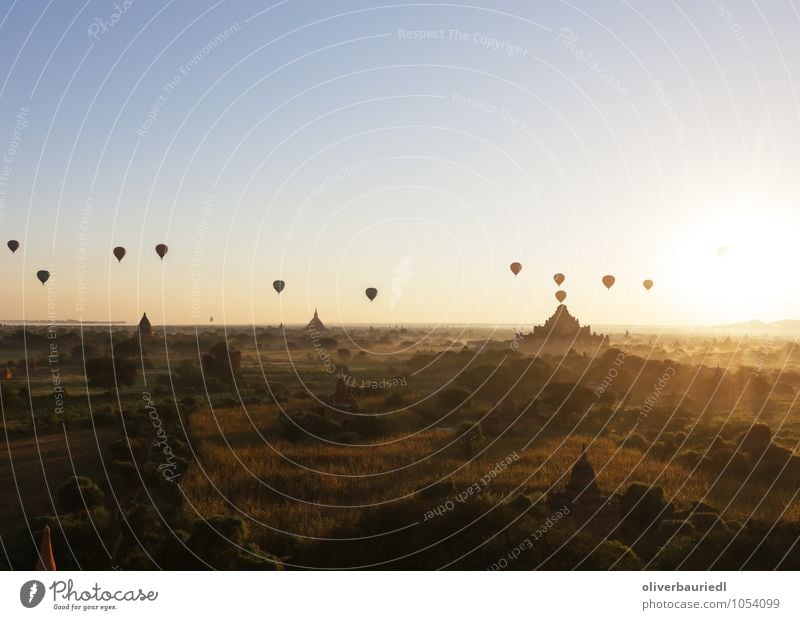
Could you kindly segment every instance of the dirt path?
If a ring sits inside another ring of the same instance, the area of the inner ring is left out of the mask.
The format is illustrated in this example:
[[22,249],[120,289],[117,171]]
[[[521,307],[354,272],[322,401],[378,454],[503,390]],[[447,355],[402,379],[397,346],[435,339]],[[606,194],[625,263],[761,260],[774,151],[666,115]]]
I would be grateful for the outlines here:
[[16,529],[23,514],[20,499],[28,518],[53,513],[52,502],[48,495],[47,484],[52,494],[72,474],[88,476],[105,488],[105,476],[103,472],[103,458],[107,460],[106,447],[120,436],[117,428],[103,428],[95,430],[89,429],[67,430],[66,437],[63,432],[50,433],[37,437],[11,438],[7,443],[4,434],[0,433],[0,533]]

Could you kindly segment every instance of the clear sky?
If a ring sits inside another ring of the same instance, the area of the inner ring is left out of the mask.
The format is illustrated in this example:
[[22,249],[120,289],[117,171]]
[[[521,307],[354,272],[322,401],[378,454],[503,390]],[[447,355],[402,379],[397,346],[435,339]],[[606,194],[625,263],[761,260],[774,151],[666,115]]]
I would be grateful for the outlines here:
[[[306,321],[317,306],[324,320],[362,323],[461,322],[533,324],[555,309],[553,273],[564,272],[569,309],[586,323],[714,324],[758,318],[769,321],[800,316],[800,289],[791,277],[800,261],[797,233],[800,220],[800,9],[790,1],[552,2],[475,1],[455,3],[296,0],[131,2],[6,0],[0,10],[0,234],[23,244],[17,254],[2,250],[0,318],[112,320],[135,321],[144,310],[155,323],[269,323]],[[52,272],[51,289],[41,287],[34,274],[45,267]],[[161,241],[171,249],[162,263],[152,248]],[[118,244],[128,249],[119,265],[110,252]],[[600,282],[606,272],[618,278],[610,292]],[[363,294],[368,285],[380,289],[372,305]],[[270,285],[278,277],[287,283],[279,298]],[[522,261],[524,270],[515,279],[507,266]],[[640,283],[647,277],[657,284],[648,294]]]

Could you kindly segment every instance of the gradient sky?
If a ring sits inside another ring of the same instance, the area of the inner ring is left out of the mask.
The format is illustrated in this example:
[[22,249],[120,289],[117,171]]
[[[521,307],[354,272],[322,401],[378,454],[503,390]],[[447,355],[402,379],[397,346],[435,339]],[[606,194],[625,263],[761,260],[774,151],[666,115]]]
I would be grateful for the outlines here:
[[[800,8],[788,1],[562,2],[382,3],[362,1],[130,1],[116,20],[114,2],[17,1],[3,3],[0,15],[0,142],[5,168],[0,184],[0,237],[21,241],[21,251],[3,253],[0,318],[112,320],[135,321],[143,310],[157,323],[269,323],[306,321],[316,305],[324,320],[359,323],[462,322],[530,324],[541,321],[555,309],[553,272],[566,273],[567,305],[584,323],[715,324],[756,318],[771,320],[799,317],[800,292],[791,275],[799,261],[800,170]],[[53,273],[51,289],[40,287],[34,273],[45,267]],[[152,248],[161,241],[171,249],[162,263]],[[110,254],[117,244],[129,250],[121,265]],[[610,292],[599,281],[606,272],[618,277]],[[288,284],[279,298],[270,285],[278,277]],[[433,31],[437,38],[409,38],[408,31]],[[363,294],[369,285],[381,292],[371,305]],[[507,266],[516,259],[525,266],[516,279]],[[648,294],[640,283],[647,277],[657,284]]]

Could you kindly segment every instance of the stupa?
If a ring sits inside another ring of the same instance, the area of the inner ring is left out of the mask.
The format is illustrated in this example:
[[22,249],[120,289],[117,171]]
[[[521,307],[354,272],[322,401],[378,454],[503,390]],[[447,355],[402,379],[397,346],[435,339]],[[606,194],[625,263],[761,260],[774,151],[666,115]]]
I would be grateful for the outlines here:
[[320,332],[327,331],[327,329],[320,319],[318,314],[316,307],[312,318],[309,322],[307,326],[307,330],[315,330]]
[[144,313],[138,325],[138,332],[140,336],[152,336],[154,332],[151,323],[147,317],[146,313]]
[[573,466],[569,479],[562,491],[555,490],[547,494],[547,506],[554,511],[565,507],[569,509],[569,519],[587,531],[606,535],[616,529],[619,523],[619,507],[616,501],[603,494],[598,486],[594,469],[588,458],[585,443],[581,453]]
[[[329,402],[332,407],[340,411],[355,412],[359,412],[356,390],[349,386],[341,377],[337,379],[334,393],[330,397]],[[346,372],[346,368],[343,370]]]

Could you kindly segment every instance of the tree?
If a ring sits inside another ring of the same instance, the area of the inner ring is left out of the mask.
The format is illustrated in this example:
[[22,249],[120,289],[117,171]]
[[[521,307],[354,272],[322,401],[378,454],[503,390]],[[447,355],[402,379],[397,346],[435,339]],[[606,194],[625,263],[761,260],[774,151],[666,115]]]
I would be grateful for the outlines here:
[[143,352],[143,343],[141,343],[138,337],[127,338],[115,343],[113,349],[115,358],[123,357],[128,358],[138,358]]
[[674,506],[665,500],[662,487],[650,486],[640,483],[632,483],[620,498],[620,508],[626,522],[631,525],[638,531],[643,532],[651,528],[657,528],[662,520],[670,517],[674,511]]
[[757,456],[761,454],[769,447],[772,442],[772,434],[769,426],[762,423],[756,423],[743,434],[739,438],[740,443],[743,450]]
[[70,352],[70,356],[73,360],[80,361],[92,358],[98,353],[97,347],[89,344],[71,346]]
[[617,398],[615,394],[608,390],[604,390],[598,397],[598,403],[602,405],[606,405],[611,406],[616,402]]
[[759,408],[763,407],[770,395],[771,390],[771,386],[764,377],[760,375],[751,377],[746,394],[749,398],[753,407],[754,411],[758,411]]
[[217,570],[229,570],[233,569],[240,552],[240,548],[247,536],[247,525],[241,518],[233,516],[215,515],[198,520],[193,523],[192,530],[187,542],[188,547],[203,560]]
[[104,494],[96,483],[87,477],[81,476],[71,476],[57,489],[56,494],[59,504],[67,513],[79,512],[99,506],[103,504],[105,500]]
[[236,377],[239,373],[241,365],[241,352],[229,346],[226,342],[222,341],[212,346],[207,354],[203,355],[201,360],[203,371],[207,377],[214,377],[226,383],[234,383]]
[[467,404],[471,397],[471,393],[469,391],[457,388],[451,388],[439,393],[438,400],[441,406],[451,409]]
[[595,393],[591,390],[583,386],[571,383],[556,383],[549,383],[544,389],[541,398],[544,403],[548,404],[551,408],[559,410],[562,414],[585,413],[596,399]]
[[133,361],[122,358],[103,357],[88,360],[85,365],[86,376],[90,387],[100,387],[112,390],[117,386],[131,386],[136,382],[137,376],[137,366]]

